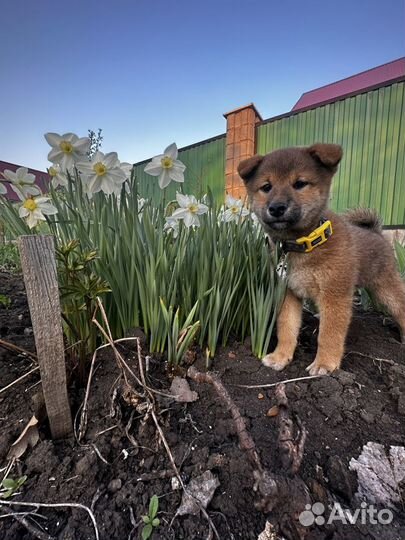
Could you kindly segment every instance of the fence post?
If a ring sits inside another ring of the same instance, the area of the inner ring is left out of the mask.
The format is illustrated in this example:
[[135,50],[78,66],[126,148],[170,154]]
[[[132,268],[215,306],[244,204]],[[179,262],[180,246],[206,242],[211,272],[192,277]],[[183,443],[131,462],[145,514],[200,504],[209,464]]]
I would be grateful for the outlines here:
[[226,144],[226,167],[225,171],[226,183],[226,190],[228,194],[237,198],[246,196],[246,191],[242,179],[238,176],[237,167],[241,161],[254,155],[256,147],[256,124],[263,119],[253,103],[223,114],[227,121]]
[[25,285],[31,317],[41,377],[43,394],[50,425],[51,432],[53,439],[66,437],[72,434],[72,421],[70,408],[68,400],[63,335],[53,236],[49,235],[28,235],[19,237],[18,242]]

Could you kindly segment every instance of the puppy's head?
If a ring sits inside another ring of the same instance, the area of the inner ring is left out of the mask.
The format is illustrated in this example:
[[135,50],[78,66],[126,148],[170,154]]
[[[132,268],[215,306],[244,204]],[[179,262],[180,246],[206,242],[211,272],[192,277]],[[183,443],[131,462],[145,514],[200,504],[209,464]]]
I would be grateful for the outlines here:
[[333,176],[342,157],[342,149],[339,145],[318,143],[308,147],[296,147],[277,150],[264,156],[256,155],[241,162],[238,167],[238,171],[245,184],[252,203],[253,210],[270,236],[287,239],[296,237],[299,233],[307,232],[309,228],[316,227],[327,205],[331,182]]

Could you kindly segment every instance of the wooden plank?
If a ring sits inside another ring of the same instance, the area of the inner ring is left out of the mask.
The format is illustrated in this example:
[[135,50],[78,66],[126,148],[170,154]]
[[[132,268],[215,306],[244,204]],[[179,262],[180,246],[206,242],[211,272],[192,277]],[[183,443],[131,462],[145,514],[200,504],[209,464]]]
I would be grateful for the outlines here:
[[19,237],[18,242],[25,285],[31,317],[41,377],[43,394],[48,415],[52,437],[56,439],[66,437],[72,434],[72,419],[68,399],[61,312],[56,268],[54,242],[53,236],[47,235],[30,235]]

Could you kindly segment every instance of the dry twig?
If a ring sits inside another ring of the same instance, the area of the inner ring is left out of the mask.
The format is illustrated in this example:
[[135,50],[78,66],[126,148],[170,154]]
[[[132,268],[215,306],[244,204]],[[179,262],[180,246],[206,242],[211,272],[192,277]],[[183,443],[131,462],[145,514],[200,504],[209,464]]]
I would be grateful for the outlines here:
[[0,346],[6,349],[16,353],[21,354],[32,359],[33,360],[37,361],[37,356],[36,354],[29,351],[16,345],[1,339],[0,340]]
[[95,533],[96,540],[99,540],[99,533],[96,520],[94,515],[90,508],[86,506],[79,503],[44,503],[32,502],[10,501],[0,500],[0,506],[13,506],[32,507],[36,509],[43,508],[66,508],[64,507],[82,509],[88,513],[93,525]]
[[0,514],[0,518],[10,517],[14,518],[18,522],[25,527],[30,534],[39,540],[53,540],[55,538],[40,530],[32,524],[26,519],[26,516],[33,515],[39,515],[31,512],[25,512],[23,513],[14,513]]
[[37,366],[32,369],[20,377],[18,378],[8,385],[7,386],[0,389],[0,394],[6,391],[23,380],[30,375],[38,370],[39,370],[39,366]]
[[316,375],[312,376],[308,376],[297,378],[289,379],[273,383],[267,384],[252,385],[234,384],[228,384],[231,386],[242,388],[252,389],[256,389],[269,388],[277,386],[281,384],[286,384],[294,382],[298,382],[317,378],[324,377],[324,375]]
[[[211,372],[203,373],[199,372],[192,365],[187,374],[192,380],[213,385],[220,399],[224,402],[232,416],[234,421],[241,448],[245,450],[252,466],[255,483],[253,488],[260,497],[256,504],[257,508],[265,512],[274,512],[278,517],[280,531],[288,538],[300,539],[305,537],[308,531],[297,521],[297,517],[310,501],[309,492],[304,482],[296,474],[302,460],[306,433],[305,429],[300,429],[296,438],[293,433],[294,427],[288,413],[288,404],[283,383],[279,384],[276,393],[277,404],[280,410],[279,415],[279,432],[278,443],[283,469],[281,473],[271,472],[263,467],[254,442],[247,429],[245,421],[217,374]],[[274,464],[274,469],[281,469]]]

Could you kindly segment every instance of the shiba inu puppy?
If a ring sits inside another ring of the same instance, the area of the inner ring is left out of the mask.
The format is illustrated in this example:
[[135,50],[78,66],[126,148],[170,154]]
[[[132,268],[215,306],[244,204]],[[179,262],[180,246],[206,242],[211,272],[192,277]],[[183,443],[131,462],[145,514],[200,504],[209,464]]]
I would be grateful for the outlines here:
[[351,318],[353,295],[356,287],[366,287],[378,302],[384,305],[399,324],[403,344],[405,336],[405,286],[397,270],[392,247],[383,236],[379,218],[373,210],[359,209],[338,215],[328,209],[329,193],[333,176],[342,157],[342,149],[339,145],[318,143],[308,147],[296,147],[277,150],[264,156],[256,155],[241,162],[238,171],[246,186],[253,209],[264,229],[274,243],[280,243],[282,249],[287,255],[287,293],[277,321],[277,331],[278,343],[275,351],[263,358],[263,364],[278,371],[284,369],[293,358],[301,323],[303,299],[308,298],[315,302],[320,311],[320,325],[316,358],[307,368],[310,374],[327,374],[340,367],[344,351],[345,339]]

